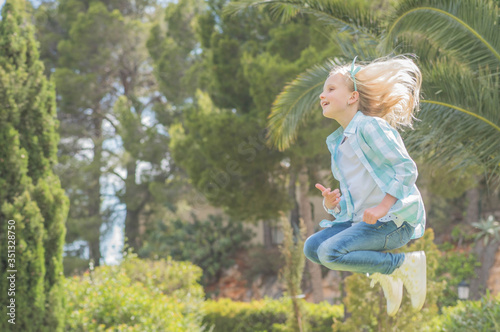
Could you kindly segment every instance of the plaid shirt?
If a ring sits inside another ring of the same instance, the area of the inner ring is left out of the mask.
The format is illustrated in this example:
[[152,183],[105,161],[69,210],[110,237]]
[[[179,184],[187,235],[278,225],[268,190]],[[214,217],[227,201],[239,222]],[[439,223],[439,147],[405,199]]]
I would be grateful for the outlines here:
[[378,117],[366,116],[359,110],[345,129],[341,127],[327,137],[326,143],[331,154],[331,167],[334,178],[339,182],[342,195],[339,205],[341,209],[325,209],[336,218],[333,222],[325,219],[320,222],[320,227],[328,227],[337,222],[343,222],[352,220],[353,210],[353,203],[347,187],[347,182],[338,166],[338,157],[337,150],[344,136],[350,138],[345,142],[350,144],[361,162],[366,168],[382,192],[390,194],[398,199],[387,215],[379,220],[384,221],[393,220],[399,228],[406,221],[416,228],[412,239],[418,238],[423,235],[425,227],[425,211],[422,199],[415,183],[418,175],[416,164],[410,157],[398,132],[383,119]]

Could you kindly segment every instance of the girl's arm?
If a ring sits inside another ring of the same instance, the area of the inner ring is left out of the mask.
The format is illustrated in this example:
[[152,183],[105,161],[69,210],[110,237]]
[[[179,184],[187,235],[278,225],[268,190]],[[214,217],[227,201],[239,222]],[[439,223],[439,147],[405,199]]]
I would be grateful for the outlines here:
[[378,206],[371,208],[364,210],[363,221],[369,224],[376,224],[377,220],[385,216],[396,202],[397,198],[387,193],[381,203]]
[[[398,199],[403,199],[408,196],[414,185],[418,174],[416,165],[409,155],[399,133],[384,120],[380,118],[370,117],[370,120],[360,128],[364,143],[369,147],[365,151],[366,157],[370,162],[376,177],[376,181],[382,191],[386,193],[385,197],[379,205],[364,211],[363,220],[368,223],[373,224],[379,219],[386,215]],[[391,178],[387,179],[388,172],[392,174]]]
[[[371,172],[376,176],[375,180],[382,191],[398,199],[404,199],[412,191],[418,175],[416,164],[410,157],[398,132],[393,128],[383,119],[374,117],[370,117],[369,121],[359,128],[362,138],[360,142],[361,147],[364,148],[365,155],[368,160],[372,168]],[[387,174],[391,174],[389,179]]]

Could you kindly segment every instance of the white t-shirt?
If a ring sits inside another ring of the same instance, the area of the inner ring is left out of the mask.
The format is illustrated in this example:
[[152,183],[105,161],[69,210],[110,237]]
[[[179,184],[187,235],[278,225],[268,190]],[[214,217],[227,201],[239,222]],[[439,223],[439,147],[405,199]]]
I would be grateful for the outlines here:
[[385,196],[385,193],[382,192],[373,179],[370,174],[357,157],[353,149],[347,139],[338,147],[338,160],[339,168],[347,182],[347,187],[354,206],[353,218],[352,222],[358,222],[363,221],[363,214],[366,209],[374,207],[380,204]]

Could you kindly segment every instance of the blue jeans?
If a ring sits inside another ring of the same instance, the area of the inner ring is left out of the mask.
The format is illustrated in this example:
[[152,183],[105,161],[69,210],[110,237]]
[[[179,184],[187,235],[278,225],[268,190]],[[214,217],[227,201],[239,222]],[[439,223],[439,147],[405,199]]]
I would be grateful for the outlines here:
[[404,253],[394,254],[380,251],[400,248],[409,242],[414,232],[414,228],[406,221],[398,228],[393,221],[383,222],[378,221],[374,224],[368,224],[364,222],[353,223],[347,220],[347,222],[337,223],[312,235],[304,243],[304,254],[310,260],[316,263],[321,264],[332,270],[348,271],[353,272],[390,274],[404,262]]

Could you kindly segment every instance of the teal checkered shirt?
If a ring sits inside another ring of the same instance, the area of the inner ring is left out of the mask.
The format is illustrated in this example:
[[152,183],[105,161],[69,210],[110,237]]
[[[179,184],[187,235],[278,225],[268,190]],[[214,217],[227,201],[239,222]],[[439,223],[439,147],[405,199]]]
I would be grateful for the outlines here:
[[350,144],[360,161],[368,171],[382,192],[390,194],[398,199],[389,212],[381,221],[385,219],[393,220],[399,228],[406,221],[416,228],[412,239],[421,237],[425,229],[425,210],[421,196],[415,183],[418,175],[416,164],[410,157],[398,132],[383,119],[378,117],[366,116],[359,110],[345,129],[341,127],[327,137],[326,142],[331,155],[331,167],[334,178],[339,181],[342,197],[339,204],[340,210],[325,209],[336,218],[333,222],[325,219],[320,222],[320,227],[328,227],[337,222],[343,222],[352,220],[353,212],[353,202],[347,188],[347,182],[338,166],[338,157],[337,150],[344,136],[350,138],[345,142]]

